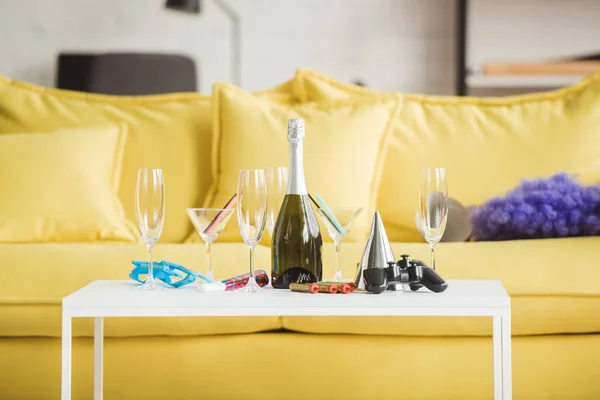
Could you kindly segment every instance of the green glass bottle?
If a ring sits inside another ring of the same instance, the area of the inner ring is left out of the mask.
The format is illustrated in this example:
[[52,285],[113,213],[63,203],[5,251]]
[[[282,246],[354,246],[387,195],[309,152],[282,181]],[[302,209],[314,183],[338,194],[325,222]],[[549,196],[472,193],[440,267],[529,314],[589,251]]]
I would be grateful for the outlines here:
[[272,237],[272,284],[274,288],[285,289],[289,288],[289,284],[294,282],[305,283],[322,281],[322,238],[318,224],[308,196],[304,177],[303,156],[303,142],[305,135],[304,121],[300,119],[289,119],[288,124],[288,138],[290,145],[290,158],[288,187],[274,229]]

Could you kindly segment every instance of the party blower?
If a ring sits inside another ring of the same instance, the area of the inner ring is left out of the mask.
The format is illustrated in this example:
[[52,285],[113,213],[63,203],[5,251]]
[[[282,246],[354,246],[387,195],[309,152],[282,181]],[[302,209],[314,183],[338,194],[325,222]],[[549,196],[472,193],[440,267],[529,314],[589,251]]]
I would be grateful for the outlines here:
[[380,214],[377,210],[374,215],[370,233],[362,258],[358,266],[355,279],[355,283],[359,288],[364,289],[365,285],[363,274],[365,270],[378,268],[381,269],[388,267],[388,262],[395,261],[395,258],[393,253],[384,227],[381,218]]

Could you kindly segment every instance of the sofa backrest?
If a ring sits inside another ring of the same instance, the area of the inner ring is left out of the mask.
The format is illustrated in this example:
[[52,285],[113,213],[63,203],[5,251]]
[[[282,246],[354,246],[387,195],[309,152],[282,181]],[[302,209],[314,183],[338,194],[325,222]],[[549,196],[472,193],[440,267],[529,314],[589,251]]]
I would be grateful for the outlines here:
[[138,168],[162,168],[165,176],[166,196],[166,218],[162,242],[182,242],[189,234],[192,228],[183,209],[199,205],[211,184],[210,168],[211,140],[211,98],[194,93],[128,97],[80,93],[56,89],[49,89],[0,77],[0,133],[21,133],[50,131],[59,129],[110,123],[126,123],[128,127],[128,137],[125,149],[119,193],[127,219],[136,223],[135,208],[135,189]]
[[[119,194],[127,219],[136,224],[135,203],[135,192],[138,168],[163,168],[166,191],[166,217],[161,242],[181,243],[192,234],[192,226],[185,212],[185,208],[201,206],[212,183],[212,98],[195,93],[180,93],[144,96],[120,96],[84,93],[58,89],[50,89],[0,76],[0,133],[20,133],[43,132],[75,127],[126,123],[128,130],[128,138],[125,148]],[[294,102],[292,94],[293,81],[289,81],[275,88],[255,93],[282,103]]]
[[[466,206],[477,206],[495,196],[502,195],[519,184],[521,179],[546,177],[561,172],[578,175],[583,184],[600,183],[600,72],[572,86],[548,92],[499,98],[487,98],[417,95],[403,94],[403,106],[395,124],[394,137],[387,155],[378,198],[378,206],[391,241],[419,241],[423,240],[415,225],[415,215],[418,199],[420,169],[424,167],[446,167],[449,195]],[[298,70],[296,82],[296,95],[303,101],[329,101],[355,96],[385,96],[386,94],[354,85],[339,82],[309,70]]]

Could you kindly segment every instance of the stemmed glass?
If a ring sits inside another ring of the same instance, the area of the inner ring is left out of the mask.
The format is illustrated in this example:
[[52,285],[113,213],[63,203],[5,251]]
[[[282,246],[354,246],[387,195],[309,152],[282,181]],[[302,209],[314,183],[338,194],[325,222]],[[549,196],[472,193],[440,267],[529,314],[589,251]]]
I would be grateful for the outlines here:
[[344,280],[340,263],[341,243],[348,234],[354,221],[363,209],[362,207],[329,207],[327,208],[318,208],[319,213],[318,213],[326,228],[329,235],[335,244],[336,256],[335,273],[333,279],[336,282],[343,282]]
[[237,291],[241,292],[262,292],[267,291],[256,284],[254,273],[254,249],[261,239],[265,229],[267,209],[267,191],[264,170],[250,170],[240,170],[238,183],[237,216],[241,235],[245,243],[249,246],[250,252],[250,275],[247,284],[242,288]]
[[270,237],[272,237],[273,232],[276,221],[277,220],[280,208],[287,190],[288,175],[288,171],[287,167],[269,167],[264,169],[267,191],[267,211],[266,228]]
[[158,285],[154,279],[152,249],[159,239],[163,229],[165,213],[165,191],[163,173],[161,169],[140,169],[138,172],[136,192],[136,212],[139,230],[143,241],[146,245],[148,250],[149,263],[148,276],[145,282],[141,286],[141,290],[162,290],[162,286]]
[[207,264],[206,275],[209,279],[214,280],[214,275],[212,265],[211,248],[211,244],[214,243],[226,225],[234,211],[234,208],[188,208],[186,211],[192,223],[200,236],[206,244],[206,256]]
[[421,177],[419,195],[419,204],[418,208],[420,228],[421,233],[430,246],[431,252],[431,267],[436,270],[435,257],[435,246],[441,239],[444,233],[446,226],[448,214],[448,192],[446,178],[446,172],[444,168],[426,168],[421,170]]

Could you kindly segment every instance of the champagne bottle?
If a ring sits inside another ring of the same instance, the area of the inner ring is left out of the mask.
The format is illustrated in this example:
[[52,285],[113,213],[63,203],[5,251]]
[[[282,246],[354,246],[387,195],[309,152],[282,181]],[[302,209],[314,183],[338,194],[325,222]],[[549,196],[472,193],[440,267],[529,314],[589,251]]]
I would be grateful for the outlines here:
[[290,158],[288,186],[274,229],[272,239],[272,284],[274,288],[287,289],[292,282],[309,283],[322,281],[322,238],[316,218],[310,203],[304,177],[303,154],[303,142],[305,134],[304,119],[289,119],[288,124],[288,138],[290,145]]

